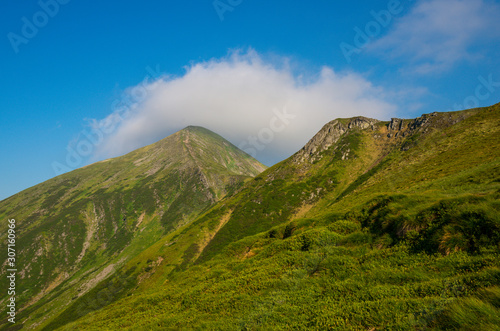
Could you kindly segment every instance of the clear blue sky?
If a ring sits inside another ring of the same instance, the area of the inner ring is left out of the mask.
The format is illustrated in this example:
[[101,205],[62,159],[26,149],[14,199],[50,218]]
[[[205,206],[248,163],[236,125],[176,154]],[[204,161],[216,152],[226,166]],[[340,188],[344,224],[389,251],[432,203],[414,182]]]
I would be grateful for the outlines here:
[[[324,66],[344,75],[353,74],[359,79],[356,84],[368,84],[380,89],[381,98],[379,106],[390,103],[390,116],[415,117],[423,113],[489,105],[500,102],[500,27],[498,22],[500,2],[485,0],[367,1],[343,2],[319,0],[305,1],[222,0],[218,1],[79,1],[23,1],[5,0],[0,16],[0,152],[0,200],[55,176],[54,161],[63,163],[68,153],[67,147],[77,140],[88,125],[87,119],[105,120],[116,110],[112,107],[116,100],[122,100],[128,88],[138,86],[148,74],[148,68],[160,69],[164,81],[182,78],[192,66],[210,61],[223,62],[236,50],[255,52],[267,64],[289,59],[295,64],[291,72],[297,80],[303,74],[311,80]],[[263,155],[261,160],[269,165],[279,160]],[[161,136],[161,132],[140,141],[148,142]],[[374,90],[365,86],[361,90],[374,94]],[[96,159],[89,158],[81,161],[81,166]],[[171,126],[163,132],[169,134],[175,126]]]

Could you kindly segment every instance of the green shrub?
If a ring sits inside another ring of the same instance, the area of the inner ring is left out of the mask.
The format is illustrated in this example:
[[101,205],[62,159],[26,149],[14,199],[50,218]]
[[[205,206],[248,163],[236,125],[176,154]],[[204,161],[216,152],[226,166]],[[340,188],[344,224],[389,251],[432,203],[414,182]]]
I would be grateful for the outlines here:
[[338,221],[337,221],[332,224],[328,225],[328,229],[331,231],[336,232],[340,234],[349,234],[360,230],[362,226],[358,223],[353,221],[345,220],[340,220]]
[[361,231],[357,231],[355,232],[350,234],[343,238],[340,242],[340,244],[345,245],[358,245],[371,244],[373,239],[373,237],[370,233]]
[[477,296],[458,299],[442,311],[429,325],[432,329],[447,330],[500,330],[500,310],[498,304],[500,300],[500,291],[498,287],[487,289],[480,292]]
[[291,236],[295,229],[295,224],[293,223],[288,223],[285,228],[283,233],[283,237],[281,238],[285,239],[291,237]]

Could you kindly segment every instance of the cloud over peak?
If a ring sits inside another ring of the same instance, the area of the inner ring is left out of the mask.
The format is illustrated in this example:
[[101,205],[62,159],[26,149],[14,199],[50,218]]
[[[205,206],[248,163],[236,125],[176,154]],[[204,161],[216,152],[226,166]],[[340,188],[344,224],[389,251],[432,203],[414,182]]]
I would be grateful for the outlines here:
[[385,92],[382,88],[374,86],[366,79],[355,73],[337,73],[332,68],[324,67],[317,73],[311,74],[295,72],[288,58],[265,59],[255,51],[251,50],[246,52],[234,51],[224,58],[190,64],[183,76],[177,77],[164,76],[153,81],[147,81],[126,91],[135,102],[125,111],[119,109],[102,120],[92,121],[95,128],[109,127],[111,122],[114,128],[97,148],[94,157],[98,159],[120,155],[160,139],[189,125],[203,126],[218,133],[236,145],[265,163],[272,164],[286,158],[299,149],[327,122],[339,117],[350,117],[360,115],[385,119],[395,112],[395,106],[384,99]]

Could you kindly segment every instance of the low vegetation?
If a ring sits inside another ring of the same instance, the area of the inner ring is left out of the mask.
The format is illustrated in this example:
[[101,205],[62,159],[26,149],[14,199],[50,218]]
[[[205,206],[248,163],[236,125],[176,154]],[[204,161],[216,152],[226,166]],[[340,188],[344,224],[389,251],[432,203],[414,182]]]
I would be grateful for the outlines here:
[[[355,330],[500,330],[500,314],[500,103],[491,107],[460,112],[428,114],[414,120],[396,120],[380,122],[362,118],[344,119],[330,123],[312,141],[318,145],[298,153],[237,187],[221,201],[204,209],[193,221],[176,227],[117,268],[115,273],[40,326],[43,330],[137,330],[172,329],[221,330],[312,329]],[[325,147],[322,133],[339,127],[343,129],[337,140]],[[77,308],[92,306],[83,312]]]

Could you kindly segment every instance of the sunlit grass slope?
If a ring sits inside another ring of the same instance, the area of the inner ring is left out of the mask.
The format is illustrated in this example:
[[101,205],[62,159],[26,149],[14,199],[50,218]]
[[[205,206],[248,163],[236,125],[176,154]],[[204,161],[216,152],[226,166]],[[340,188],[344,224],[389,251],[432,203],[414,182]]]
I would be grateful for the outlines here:
[[[16,295],[18,306],[17,325],[28,327],[43,326],[74,302],[94,291],[95,286],[118,270],[123,264],[166,235],[191,221],[204,210],[229,193],[237,189],[246,180],[260,173],[265,167],[218,135],[201,127],[189,127],[158,142],[120,157],[96,163],[57,177],[22,192],[0,202],[0,219],[14,218],[17,222],[17,264],[18,274]],[[0,286],[7,288],[6,269],[0,271]],[[6,231],[2,231],[0,248],[6,252]],[[6,290],[0,297],[4,304],[8,298]],[[119,295],[108,298],[106,303],[118,299]],[[10,326],[4,317],[5,326]]]
[[[228,330],[305,329],[369,330],[378,329],[443,329],[494,330],[500,328],[500,261],[499,250],[500,228],[500,105],[451,113],[432,113],[413,120],[394,119],[387,123],[365,118],[341,119],[329,123],[298,153],[264,172],[186,226],[166,236],[123,267],[121,272],[133,275],[133,285],[123,291],[125,297],[70,324],[62,314],[57,325],[67,330],[164,329],[224,329]],[[101,294],[111,292],[118,278],[101,284]]]

